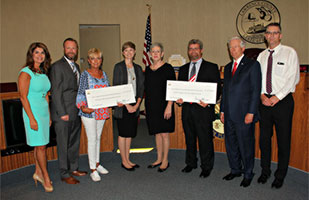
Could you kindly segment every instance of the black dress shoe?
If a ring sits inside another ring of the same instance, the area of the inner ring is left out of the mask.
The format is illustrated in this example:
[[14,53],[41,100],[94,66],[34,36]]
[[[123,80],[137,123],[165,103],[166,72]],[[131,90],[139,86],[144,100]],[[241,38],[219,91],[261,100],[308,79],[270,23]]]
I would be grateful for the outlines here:
[[275,179],[272,184],[271,186],[272,188],[275,187],[277,189],[281,188],[283,184],[283,180],[282,180],[275,178]]
[[127,168],[122,164],[121,163],[121,167],[128,171],[134,171],[136,169],[134,167],[128,168]]
[[196,167],[192,167],[188,165],[183,169],[182,168],[182,172],[187,173],[191,172],[193,169],[196,169]]
[[251,184],[252,179],[248,179],[244,178],[241,183],[240,186],[247,187]]
[[264,173],[263,172],[259,178],[258,178],[257,182],[260,183],[264,184],[268,181],[266,180],[270,177],[266,174]]
[[202,170],[202,171],[199,177],[204,178],[206,178],[210,175],[211,171],[212,170]]
[[135,165],[131,167],[135,168],[139,168],[141,167],[137,164],[136,163]]
[[161,165],[163,163],[161,162],[155,165],[152,164],[147,166],[147,168],[151,168],[149,169],[155,168]]
[[227,180],[228,181],[234,179],[236,177],[240,177],[241,175],[241,173],[235,173],[237,174],[230,173],[222,178],[224,179],[222,180]]
[[159,167],[158,172],[163,172],[168,169],[166,168],[169,168],[169,162],[167,166],[167,167],[163,169]]

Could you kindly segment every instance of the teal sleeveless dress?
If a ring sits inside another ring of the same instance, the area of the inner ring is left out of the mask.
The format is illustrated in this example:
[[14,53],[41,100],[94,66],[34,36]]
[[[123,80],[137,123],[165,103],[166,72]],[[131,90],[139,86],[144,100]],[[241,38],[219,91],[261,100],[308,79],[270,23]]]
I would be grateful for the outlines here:
[[23,117],[26,134],[27,144],[30,146],[41,146],[45,145],[49,143],[49,138],[50,130],[49,123],[50,119],[49,110],[49,106],[45,98],[47,93],[50,89],[51,85],[48,77],[44,74],[40,74],[32,72],[28,67],[24,67],[20,72],[24,72],[30,75],[31,77],[28,94],[27,98],[30,104],[31,110],[38,124],[38,130],[36,131],[30,128],[30,120],[23,107]]

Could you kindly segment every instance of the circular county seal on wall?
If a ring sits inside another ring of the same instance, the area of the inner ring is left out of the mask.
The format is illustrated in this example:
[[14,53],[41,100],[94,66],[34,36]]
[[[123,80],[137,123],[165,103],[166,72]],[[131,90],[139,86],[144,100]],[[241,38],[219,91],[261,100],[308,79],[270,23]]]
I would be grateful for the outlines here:
[[248,3],[244,6],[242,8],[238,14],[236,22],[237,30],[241,37],[245,40],[251,43],[259,44],[264,42],[264,33],[268,24],[276,22],[276,23],[280,23],[280,14],[277,8],[273,4],[268,1],[262,0],[256,0]]

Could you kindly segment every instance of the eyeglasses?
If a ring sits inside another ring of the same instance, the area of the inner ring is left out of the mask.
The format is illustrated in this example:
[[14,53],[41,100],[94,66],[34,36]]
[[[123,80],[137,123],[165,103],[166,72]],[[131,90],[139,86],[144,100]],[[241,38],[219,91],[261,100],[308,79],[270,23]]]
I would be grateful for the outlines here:
[[268,32],[267,30],[266,34],[269,35],[277,35],[281,33],[279,32]]
[[200,48],[188,48],[189,51],[195,51],[200,50]]

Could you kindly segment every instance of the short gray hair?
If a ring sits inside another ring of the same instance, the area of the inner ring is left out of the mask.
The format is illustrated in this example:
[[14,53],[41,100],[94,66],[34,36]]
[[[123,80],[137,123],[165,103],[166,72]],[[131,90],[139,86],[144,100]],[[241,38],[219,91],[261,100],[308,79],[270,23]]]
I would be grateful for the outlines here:
[[189,50],[189,46],[193,44],[199,44],[200,49],[203,49],[203,42],[201,40],[197,39],[191,39],[188,44],[188,48]]
[[156,42],[154,43],[150,46],[150,50],[155,47],[159,47],[162,53],[163,51],[164,53],[164,48],[162,44],[163,43]]
[[245,47],[246,44],[245,41],[238,36],[234,36],[228,40],[228,47],[230,47],[230,42],[233,40],[239,40],[240,41],[240,45],[241,47]]

